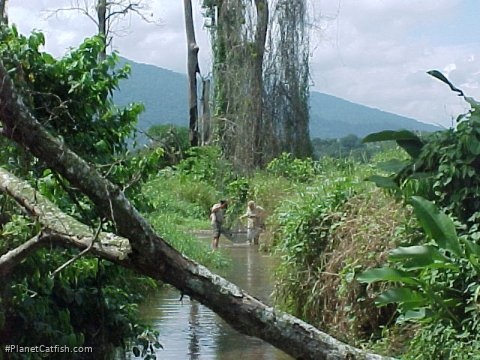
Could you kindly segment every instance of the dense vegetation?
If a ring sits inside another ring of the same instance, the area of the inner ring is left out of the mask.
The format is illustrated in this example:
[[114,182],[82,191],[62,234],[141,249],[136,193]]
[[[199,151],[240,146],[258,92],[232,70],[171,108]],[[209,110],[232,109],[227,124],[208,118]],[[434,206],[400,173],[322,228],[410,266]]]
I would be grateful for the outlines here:
[[[471,111],[459,117],[457,127],[421,137],[408,131],[388,131],[370,135],[364,141],[396,141],[405,151],[400,159],[395,156],[377,165],[382,174],[368,175],[369,179],[387,191],[382,194],[358,180],[372,171],[369,167],[356,167],[354,172],[336,166],[332,178],[311,180],[309,190],[298,193],[296,201],[289,201],[276,212],[277,242],[283,261],[278,271],[277,298],[284,308],[346,341],[359,344],[367,341],[379,351],[407,359],[479,359],[478,317],[479,261],[480,254],[478,224],[479,209],[478,180],[480,132],[479,104],[471,98],[464,97],[471,107]],[[458,90],[437,72],[430,72],[436,77]]]
[[[54,134],[62,138],[68,146],[96,165],[104,176],[121,185],[139,209],[146,211],[152,207],[141,192],[141,183],[158,170],[159,160],[165,152],[159,147],[147,152],[129,153],[127,143],[132,134],[141,105],[131,104],[124,108],[116,108],[111,99],[112,92],[118,85],[120,80],[128,77],[128,67],[117,68],[115,53],[100,62],[98,56],[102,46],[101,38],[88,39],[78,48],[59,60],[39,50],[45,41],[42,33],[34,33],[28,37],[20,36],[14,27],[1,29],[0,51],[3,64],[9,69],[15,69],[15,82],[36,118]],[[118,347],[124,347],[131,340],[144,346],[149,330],[138,323],[137,306],[149,290],[159,286],[154,281],[113,265],[106,261],[90,257],[81,257],[54,276],[54,271],[76,255],[77,251],[52,248],[39,250],[15,268],[13,275],[0,285],[0,340],[2,344],[42,345],[93,346],[96,358],[104,357]],[[44,195],[65,212],[96,229],[114,229],[115,225],[98,216],[89,200],[80,195],[62,178],[9,140],[2,138],[0,157],[2,166],[30,182],[38,192]],[[41,229],[41,225],[21,212],[12,199],[1,193],[1,236],[0,251],[2,255],[36,235]],[[183,244],[185,253],[213,265],[222,263],[219,256],[205,256],[208,249],[197,246],[191,236],[177,236],[167,229],[159,228],[173,240]],[[31,358],[38,358],[40,354],[31,353]]]
[[[102,44],[97,38],[90,39],[59,61],[39,50],[44,41],[43,35],[20,36],[13,27],[1,32],[0,52],[5,66],[13,71],[16,84],[35,115],[48,129],[98,168],[104,176],[119,184],[160,233],[177,249],[209,266],[224,266],[226,262],[219,252],[213,252],[189,235],[192,230],[208,229],[209,208],[220,198],[229,198],[228,227],[235,228],[248,199],[254,199],[270,213],[267,234],[263,237],[262,250],[277,254],[282,261],[276,271],[275,300],[279,306],[349,343],[373,347],[378,351],[411,359],[473,359],[480,351],[478,307],[480,255],[478,220],[480,216],[479,184],[480,150],[480,105],[466,97],[473,110],[459,118],[457,128],[423,136],[406,131],[390,131],[367,136],[366,141],[391,141],[387,146],[361,145],[356,138],[348,137],[336,142],[349,150],[336,152],[319,147],[317,160],[296,158],[288,153],[283,153],[247,177],[234,169],[232,163],[223,159],[221,150],[215,146],[189,148],[185,129],[160,126],[149,130],[150,146],[134,152],[127,149],[141,106],[133,104],[118,109],[111,100],[111,93],[128,74],[128,67],[118,68],[116,54],[99,61]],[[134,352],[148,356],[156,343],[155,335],[137,322],[137,305],[146,293],[160,284],[96,258],[83,256],[54,276],[53,271],[76,255],[76,251],[53,248],[38,251],[16,267],[12,277],[0,285],[0,340],[1,344],[93,346],[97,357],[107,356],[114,348],[135,345]],[[1,165],[29,182],[64,211],[94,228],[114,230],[116,226],[97,215],[89,199],[77,194],[68,182],[12,143],[2,138]],[[40,225],[22,213],[7,195],[0,196],[2,220],[0,254],[5,253],[38,233]],[[441,74],[431,73],[442,81],[448,82]]]

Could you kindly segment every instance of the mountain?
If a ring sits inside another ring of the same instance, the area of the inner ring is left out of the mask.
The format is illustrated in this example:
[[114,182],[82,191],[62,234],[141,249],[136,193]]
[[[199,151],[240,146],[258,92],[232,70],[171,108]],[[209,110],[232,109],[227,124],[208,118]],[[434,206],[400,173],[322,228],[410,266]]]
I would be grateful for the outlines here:
[[[151,65],[138,63],[122,58],[120,64],[130,63],[132,71],[130,77],[120,83],[120,89],[114,93],[114,101],[119,105],[126,105],[132,102],[139,102],[145,104],[145,111],[141,114],[137,127],[141,130],[146,130],[153,125],[160,124],[173,124],[183,126],[188,126],[188,81],[186,75],[175,72]],[[386,130],[392,130],[405,129],[419,131],[438,131],[439,127],[401,116],[347,101],[334,96],[312,91],[310,98],[310,134],[312,138],[341,138],[351,134],[362,137],[370,133]]]
[[175,72],[151,65],[138,63],[132,61],[127,59],[122,58],[119,65],[122,66],[127,62],[131,65],[131,73],[129,78],[120,82],[120,88],[114,94],[114,100],[117,105],[123,106],[133,102],[141,103],[145,105],[145,110],[140,116],[137,128],[141,130],[148,130],[152,125],[165,124],[172,124],[184,126],[188,126],[188,81],[186,75]]
[[318,137],[325,138],[341,138],[347,135],[352,134],[363,137],[371,133],[386,130],[394,130],[405,129],[426,132],[440,131],[441,127],[421,122],[417,120],[361,105],[333,96],[313,91],[310,95],[310,133],[312,138]]

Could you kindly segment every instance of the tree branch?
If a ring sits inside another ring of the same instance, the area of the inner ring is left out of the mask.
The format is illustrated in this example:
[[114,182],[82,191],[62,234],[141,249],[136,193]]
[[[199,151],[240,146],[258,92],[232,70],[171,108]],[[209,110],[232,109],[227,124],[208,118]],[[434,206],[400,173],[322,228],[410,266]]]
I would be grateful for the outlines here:
[[52,239],[49,234],[43,233],[45,232],[41,232],[35,236],[16,248],[7,252],[0,257],[0,278],[6,278],[10,274],[14,267],[18,264],[29,255],[33,252],[39,248],[44,246],[49,243]]
[[58,273],[77,260],[91,250],[100,233],[102,226],[102,222],[100,222],[100,224],[96,232],[94,237],[88,246],[88,247],[83,250],[78,254],[72,258],[52,272],[51,276],[53,277]]
[[88,248],[94,254],[115,262],[124,260],[131,250],[128,240],[111,233],[100,232],[100,226],[94,235],[89,227],[66,214],[34,189],[27,183],[19,179],[4,169],[0,167],[0,190],[14,199],[28,215],[36,219],[45,226],[45,230],[33,238],[2,256],[0,262],[0,276],[4,277],[9,274],[13,267],[38,248],[53,243],[67,247],[75,247],[83,250]]

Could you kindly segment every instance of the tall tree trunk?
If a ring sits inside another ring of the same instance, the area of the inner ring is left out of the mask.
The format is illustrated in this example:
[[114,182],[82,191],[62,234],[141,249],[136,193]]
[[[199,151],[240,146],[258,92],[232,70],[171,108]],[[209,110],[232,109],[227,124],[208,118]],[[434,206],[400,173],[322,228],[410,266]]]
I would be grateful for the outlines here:
[[103,49],[100,53],[99,56],[99,60],[102,61],[106,59],[107,36],[107,15],[106,17],[107,9],[107,0],[98,0],[97,5],[98,30],[98,34],[103,37],[104,41],[104,45]]
[[206,268],[183,256],[162,239],[132,205],[119,188],[100,175],[98,171],[66,147],[64,143],[50,135],[33,116],[15,90],[11,79],[0,60],[0,120],[3,125],[2,133],[19,144],[60,174],[92,200],[99,213],[112,221],[119,235],[128,239],[131,246],[131,252],[126,259],[116,262],[144,274],[171,284],[181,291],[209,307],[229,323],[232,327],[245,334],[259,337],[298,359],[383,359],[383,357],[365,352],[347,345],[294,317],[267,306],[217,275],[213,274]]
[[257,18],[255,38],[255,52],[253,60],[252,83],[253,119],[254,123],[253,126],[254,132],[252,142],[254,145],[254,150],[253,165],[257,167],[263,164],[265,153],[263,144],[270,141],[274,134],[265,132],[263,112],[263,65],[266,41],[269,13],[267,0],[255,0]]
[[0,0],[0,25],[3,24],[8,24],[7,8],[8,0]]
[[211,124],[210,101],[210,89],[211,83],[209,79],[202,79],[202,96],[201,100],[202,108],[202,115],[201,119],[202,124],[201,131],[201,145],[206,145],[210,142],[211,128]]
[[198,146],[198,111],[197,88],[197,73],[200,73],[198,61],[198,54],[199,48],[196,42],[195,35],[192,11],[192,7],[191,0],[184,0],[184,7],[185,23],[187,42],[187,50],[188,54],[187,61],[187,70],[189,82],[189,137],[191,146]]

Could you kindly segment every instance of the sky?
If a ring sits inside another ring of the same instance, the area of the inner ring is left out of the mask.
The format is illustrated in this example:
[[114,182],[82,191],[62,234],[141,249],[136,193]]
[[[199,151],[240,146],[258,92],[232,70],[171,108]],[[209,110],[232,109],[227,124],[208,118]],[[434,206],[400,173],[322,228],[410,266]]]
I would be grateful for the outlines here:
[[[468,107],[463,99],[457,96],[443,83],[427,74],[427,70],[439,70],[468,95],[480,100],[480,23],[480,3],[475,0],[309,0],[311,4],[309,14],[312,26],[311,39],[311,72],[312,90],[332,95],[357,103],[445,127],[453,126],[456,116],[466,111]],[[184,21],[183,0],[149,0],[151,7],[147,14],[155,23],[147,23],[134,16],[127,16],[118,26],[118,33],[111,46],[122,56],[137,62],[150,64],[182,73],[186,73],[187,48]],[[96,32],[96,26],[85,16],[69,10],[54,14],[47,10],[70,7],[75,0],[10,0],[8,9],[9,21],[17,26],[20,32],[26,35],[34,28],[45,33],[46,41],[45,50],[58,57]],[[198,0],[192,0],[195,21],[197,42],[200,48],[199,57],[201,71],[206,74],[211,67],[210,43],[208,34],[204,28]]]

